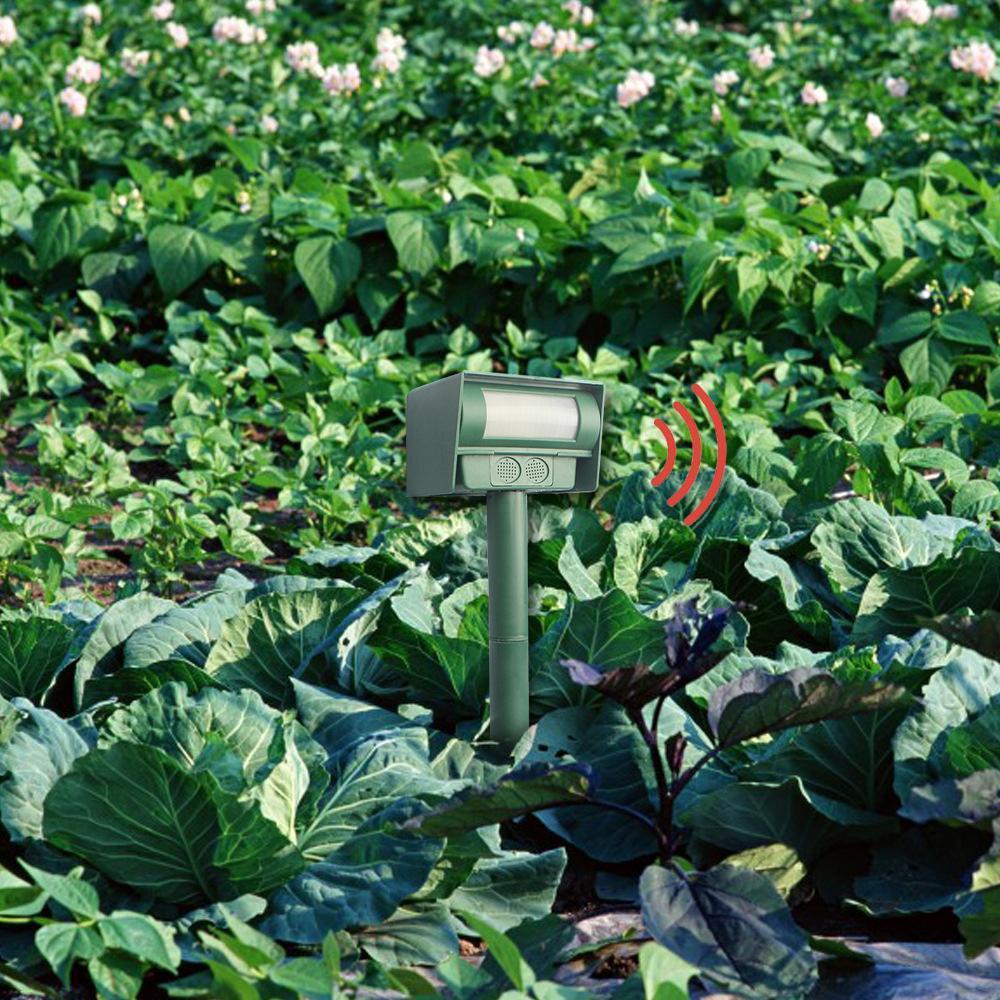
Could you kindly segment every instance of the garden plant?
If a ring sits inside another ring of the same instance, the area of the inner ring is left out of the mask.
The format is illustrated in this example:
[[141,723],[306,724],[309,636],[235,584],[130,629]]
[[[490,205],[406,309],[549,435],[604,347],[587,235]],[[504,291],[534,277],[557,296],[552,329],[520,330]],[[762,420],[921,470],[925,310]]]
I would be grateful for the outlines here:
[[[219,0],[20,0],[0,8],[0,978],[15,997],[285,1000],[362,996],[516,1000],[857,997],[870,969],[869,942],[924,939],[961,953],[965,980],[996,974],[1000,926],[1000,5],[919,0],[664,0]],[[489,741],[489,628],[484,504],[406,496],[405,401],[411,389],[462,370],[600,381],[605,400],[597,492],[529,498],[530,727],[511,752]],[[719,408],[728,446],[720,493],[702,517],[686,523],[710,483],[719,450],[693,385]],[[672,426],[680,454],[666,483],[652,485],[668,451],[655,419]],[[700,451],[672,405],[680,399],[702,424]],[[588,918],[629,917],[603,937],[582,933]],[[680,504],[667,502],[690,472],[695,478]]]

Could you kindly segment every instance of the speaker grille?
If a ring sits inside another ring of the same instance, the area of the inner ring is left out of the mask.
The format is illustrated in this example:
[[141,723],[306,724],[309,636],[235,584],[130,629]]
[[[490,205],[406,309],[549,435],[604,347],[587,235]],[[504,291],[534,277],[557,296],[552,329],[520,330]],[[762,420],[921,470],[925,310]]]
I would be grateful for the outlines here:
[[515,482],[521,476],[521,467],[518,461],[511,457],[502,457],[497,460],[495,470],[496,482],[500,484]]
[[549,472],[549,468],[546,462],[539,458],[530,458],[525,465],[525,475],[529,482],[534,483],[542,483],[548,476]]

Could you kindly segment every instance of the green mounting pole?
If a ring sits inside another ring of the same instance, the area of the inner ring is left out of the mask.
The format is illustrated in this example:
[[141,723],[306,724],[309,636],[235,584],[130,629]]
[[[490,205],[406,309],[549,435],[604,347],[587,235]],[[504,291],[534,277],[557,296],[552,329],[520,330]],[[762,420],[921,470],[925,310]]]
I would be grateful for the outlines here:
[[486,492],[489,612],[490,737],[505,749],[511,749],[529,726],[528,614],[527,493],[521,490]]

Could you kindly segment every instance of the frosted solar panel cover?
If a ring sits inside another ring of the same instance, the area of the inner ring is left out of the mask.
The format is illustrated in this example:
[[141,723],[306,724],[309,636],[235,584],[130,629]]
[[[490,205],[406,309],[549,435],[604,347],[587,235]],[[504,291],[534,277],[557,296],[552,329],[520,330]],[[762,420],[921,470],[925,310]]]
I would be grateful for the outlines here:
[[574,441],[579,429],[580,415],[577,403],[571,395],[518,392],[484,389],[482,393],[486,404],[486,421],[483,437],[498,439],[541,439],[567,441]]

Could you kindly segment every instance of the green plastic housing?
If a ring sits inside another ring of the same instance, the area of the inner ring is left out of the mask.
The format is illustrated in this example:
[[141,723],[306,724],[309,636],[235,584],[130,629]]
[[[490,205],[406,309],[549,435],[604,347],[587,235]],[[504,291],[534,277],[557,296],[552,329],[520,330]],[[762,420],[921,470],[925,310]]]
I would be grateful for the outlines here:
[[527,492],[591,492],[598,484],[604,388],[599,382],[502,374],[463,372],[412,390],[407,396],[407,491],[410,496],[480,495],[497,490],[519,490]]

